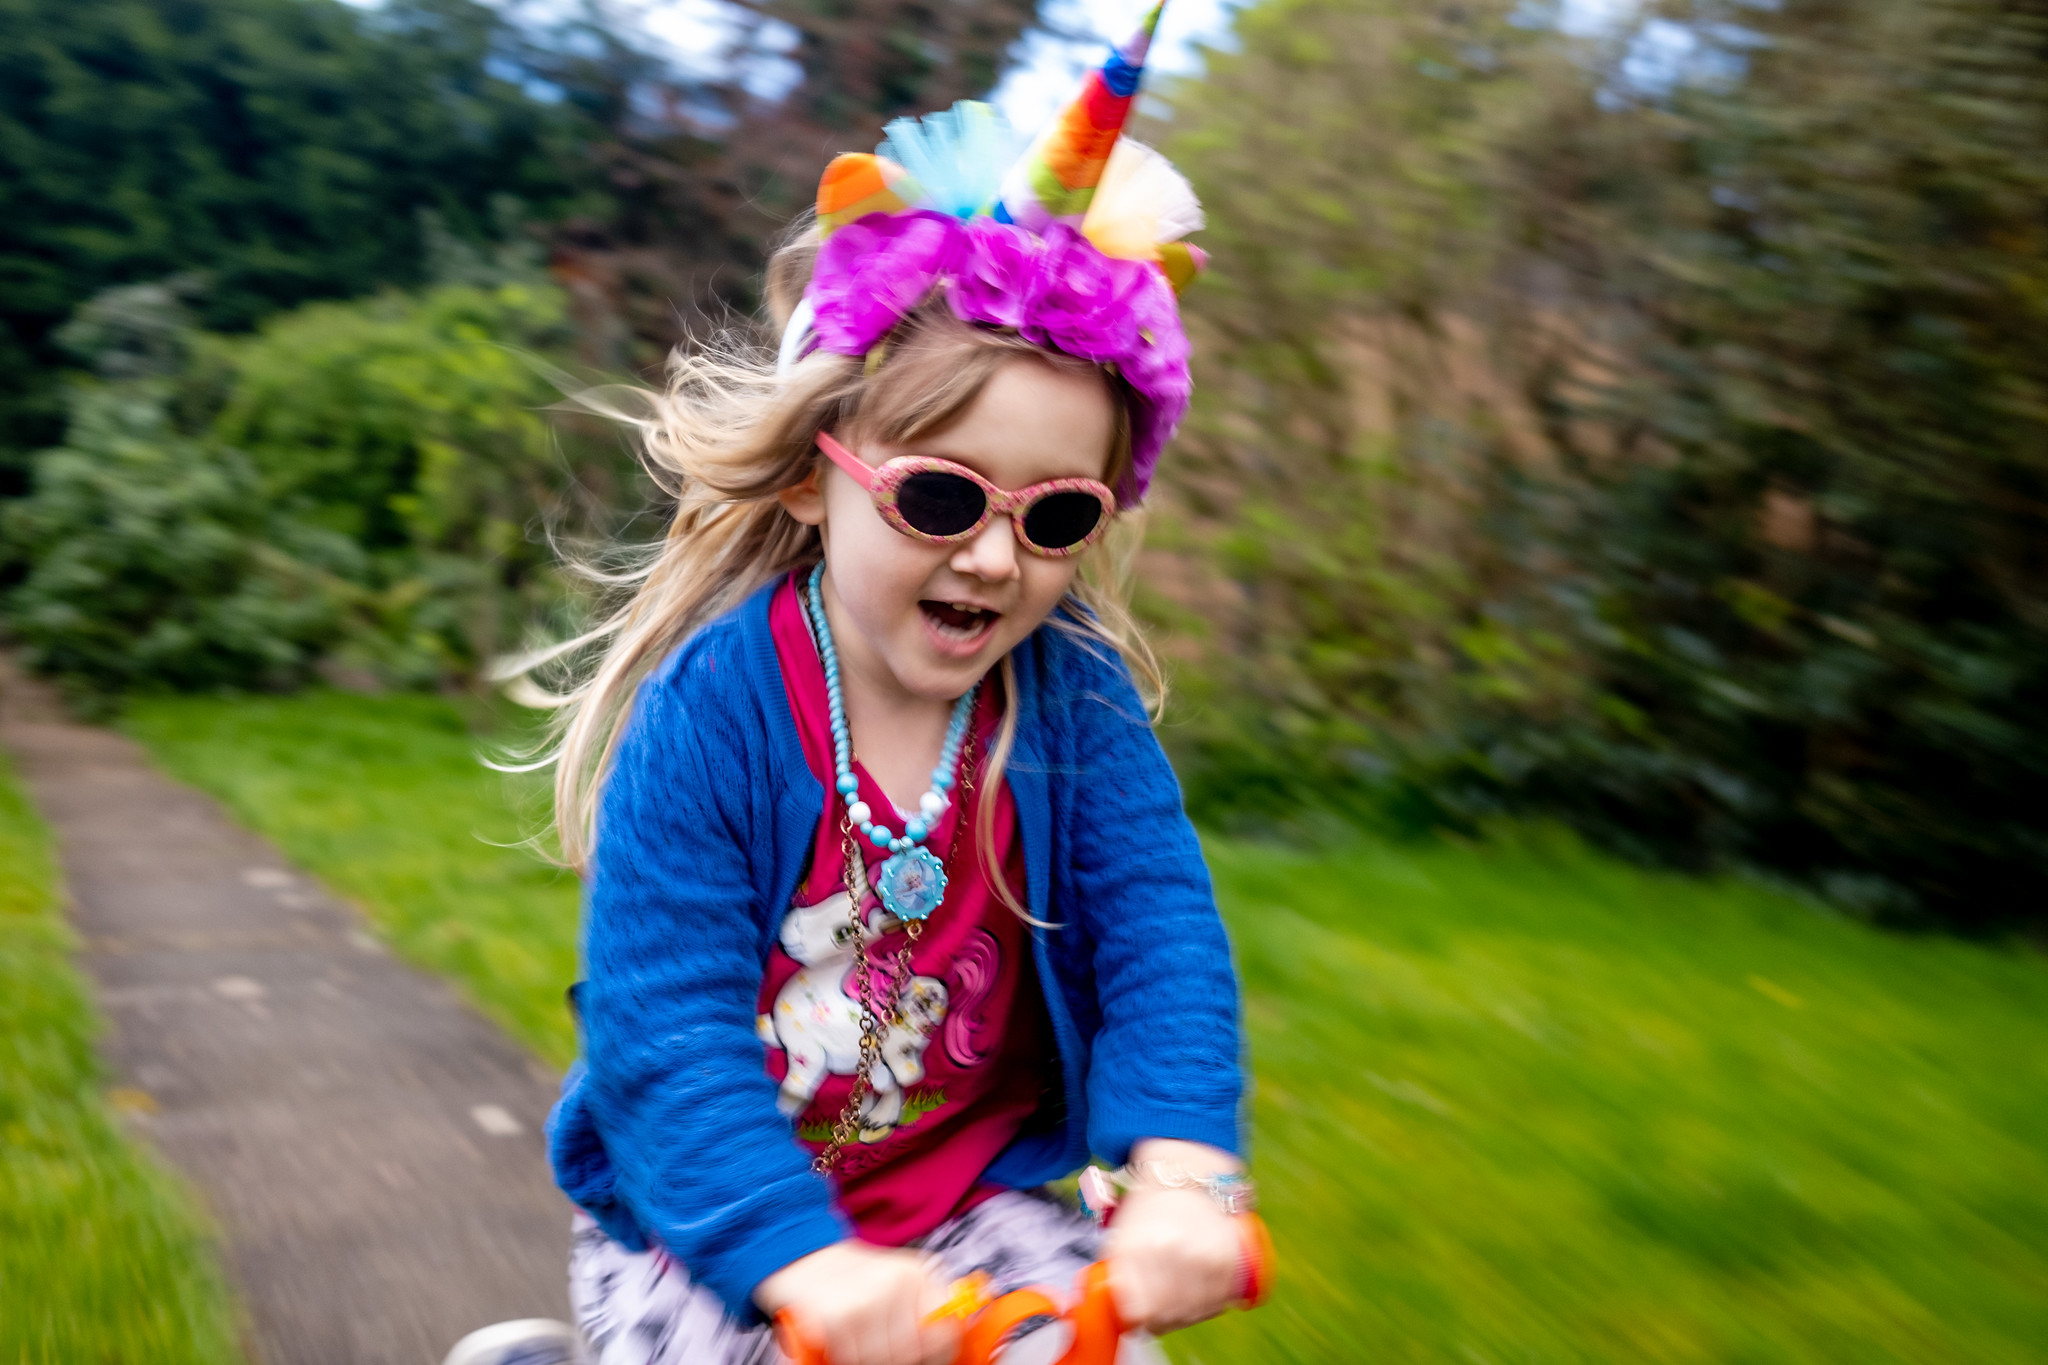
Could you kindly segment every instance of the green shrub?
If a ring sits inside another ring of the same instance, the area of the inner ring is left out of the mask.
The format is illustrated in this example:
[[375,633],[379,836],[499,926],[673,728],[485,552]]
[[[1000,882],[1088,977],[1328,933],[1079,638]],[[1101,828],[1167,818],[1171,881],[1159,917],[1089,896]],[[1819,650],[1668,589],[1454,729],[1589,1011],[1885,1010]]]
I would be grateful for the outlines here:
[[2048,532],[2048,233],[2048,13],[1992,0],[1770,6],[1670,0],[1642,16],[1689,32],[1693,55],[1662,73],[1574,45],[1505,2],[1417,10],[1380,0],[1270,0],[1239,19],[1240,49],[1178,95],[1173,150],[1206,198],[1217,268],[1188,301],[1202,340],[1201,395],[1162,521],[1198,588],[1171,604],[1209,627],[1187,676],[1191,720],[1176,733],[1195,800],[1215,809],[1322,801],[1330,789],[1463,823],[1504,807],[1556,814],[1628,853],[1690,865],[1759,864],[1803,880],[1859,914],[1980,930],[2041,923],[2048,900],[2048,815],[2035,795],[2048,768],[2048,576],[2038,549]]
[[[1529,236],[1572,269],[1585,354],[1630,355],[1602,384],[1540,383],[1564,477],[1550,480],[1559,511],[1546,527],[1575,607],[1567,617],[1600,702],[1541,729],[1503,711],[1474,729],[1496,756],[1483,782],[1514,800],[1559,811],[1611,841],[1690,863],[1760,862],[1807,879],[1847,907],[1890,920],[1993,929],[2048,921],[2048,813],[2036,797],[2048,768],[2048,571],[2038,550],[2048,532],[2048,247],[2039,216],[2048,182],[2048,14],[2037,4],[1889,2],[1801,6],[1743,16],[1747,36],[1699,30],[1741,57],[1741,79],[1694,82],[1617,122],[1629,139],[1553,130],[1527,159]],[[1671,15],[1707,25],[1728,15],[1712,0],[1666,6]]]
[[566,341],[562,299],[551,286],[507,283],[496,288],[444,287],[417,297],[394,293],[347,303],[315,304],[275,318],[255,335],[226,348],[235,378],[212,430],[226,443],[250,452],[274,498],[295,504],[371,549],[478,544],[504,532],[484,529],[493,516],[520,526],[548,492],[539,483],[552,460],[547,427],[537,409],[560,396],[514,349],[546,351]]
[[219,442],[249,452],[267,497],[296,517],[346,536],[361,549],[367,566],[343,655],[397,685],[419,685],[468,676],[485,660],[516,642],[520,628],[561,596],[545,531],[573,527],[614,490],[620,462],[563,446],[543,409],[561,395],[532,359],[567,348],[563,295],[543,278],[486,285],[447,285],[416,296],[395,294],[343,304],[314,304],[275,319],[251,338],[219,346],[232,378],[211,432]]
[[34,666],[99,695],[140,688],[292,687],[324,658],[393,686],[432,686],[464,679],[564,599],[545,531],[579,529],[610,501],[627,463],[614,442],[608,459],[566,450],[541,408],[561,395],[532,358],[566,344],[562,295],[527,263],[513,262],[476,283],[297,309],[243,340],[198,333],[183,308],[196,280],[110,289],[80,310],[64,337],[107,381],[78,391],[66,445],[38,458],[35,494],[8,511],[9,558],[23,579],[6,611]]
[[1178,722],[1167,730],[1196,808],[1214,822],[1283,818],[1309,804],[1407,823],[1455,818],[1438,778],[1465,758],[1461,723],[1475,705],[1505,697],[1547,707],[1579,690],[1572,648],[1512,599],[1519,577],[1512,550],[1486,521],[1494,468],[1538,444],[1533,417],[1493,366],[1484,290],[1503,257],[1511,200],[1504,152],[1515,131],[1584,92],[1586,76],[1560,41],[1511,0],[1427,8],[1385,0],[1269,0],[1238,15],[1236,52],[1214,54],[1207,77],[1175,88],[1167,147],[1204,198],[1213,268],[1185,299],[1196,343],[1196,408],[1167,465],[1150,543],[1180,563],[1146,605],[1190,651],[1176,678]]
[[580,187],[596,182],[582,140],[600,129],[577,102],[540,95],[516,69],[523,37],[515,19],[475,0],[390,0],[372,7],[302,0],[7,0],[0,63],[0,318],[0,497],[20,496],[28,452],[56,443],[63,421],[61,370],[70,364],[52,333],[80,304],[108,286],[197,271],[211,283],[197,307],[208,327],[233,333],[310,299],[353,296],[425,278],[419,210],[434,208],[451,230],[476,240],[489,236],[496,198],[514,194],[546,216],[594,207]]
[[35,666],[89,692],[110,693],[139,688],[285,687],[298,682],[341,633],[347,576],[360,573],[360,557],[345,538],[278,517],[265,497],[254,463],[235,451],[181,434],[167,420],[162,392],[148,382],[87,389],[75,397],[67,445],[36,457],[32,496],[6,507],[6,541],[29,565],[25,580],[8,601],[7,622]]

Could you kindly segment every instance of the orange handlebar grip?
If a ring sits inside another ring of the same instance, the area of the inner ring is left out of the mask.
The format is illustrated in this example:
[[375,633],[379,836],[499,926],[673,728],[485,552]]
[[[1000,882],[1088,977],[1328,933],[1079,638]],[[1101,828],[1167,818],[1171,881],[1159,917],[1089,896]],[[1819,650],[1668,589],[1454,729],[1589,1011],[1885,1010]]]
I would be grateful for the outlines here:
[[1030,1318],[1058,1316],[1059,1310],[1049,1297],[1037,1290],[1019,1289],[997,1298],[967,1324],[954,1365],[989,1365],[1011,1331]]
[[[1113,1365],[1126,1326],[1118,1313],[1110,1287],[1108,1263],[1096,1262],[1080,1273],[1074,1307],[1064,1315],[1047,1295],[1035,1289],[1019,1289],[990,1301],[986,1277],[976,1274],[956,1282],[946,1303],[926,1318],[927,1323],[949,1317],[962,1320],[963,1333],[955,1365],[990,1365],[1012,1331],[1028,1319],[1063,1316],[1073,1332],[1073,1342],[1056,1365]],[[1263,1303],[1270,1286],[1275,1255],[1270,1232],[1256,1213],[1237,1218],[1241,1241],[1237,1307],[1250,1309]],[[831,1365],[824,1347],[805,1327],[793,1309],[785,1309],[774,1316],[779,1347],[794,1365]]]
[[[1096,1262],[1082,1272],[1077,1283],[1077,1304],[1065,1317],[1075,1333],[1073,1345],[1056,1365],[1113,1365],[1121,1338],[1128,1328],[1117,1310],[1110,1287],[1108,1263]],[[1247,1309],[1261,1305],[1270,1286],[1274,1251],[1269,1231],[1256,1214],[1245,1214],[1237,1219],[1240,1237],[1239,1281],[1234,1306]]]
[[1275,1258],[1275,1251],[1270,1232],[1262,1220],[1254,1213],[1246,1213],[1238,1219],[1241,1242],[1240,1283],[1236,1306],[1246,1309],[1256,1308],[1264,1302],[1270,1288]]
[[824,1346],[807,1331],[793,1309],[783,1309],[774,1316],[778,1346],[793,1365],[830,1365]]
[[1078,1299],[1066,1318],[1074,1334],[1070,1348],[1061,1358],[1057,1365],[1114,1365],[1126,1326],[1117,1310],[1109,1281],[1109,1269],[1106,1262],[1095,1262],[1082,1271],[1077,1283]]

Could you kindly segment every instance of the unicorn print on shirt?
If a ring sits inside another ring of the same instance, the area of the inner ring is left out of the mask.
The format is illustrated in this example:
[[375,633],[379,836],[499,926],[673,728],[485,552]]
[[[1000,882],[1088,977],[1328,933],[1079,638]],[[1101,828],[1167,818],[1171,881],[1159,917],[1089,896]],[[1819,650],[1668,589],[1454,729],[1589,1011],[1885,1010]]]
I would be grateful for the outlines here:
[[[793,905],[784,917],[779,934],[780,947],[802,967],[778,992],[770,1012],[757,1016],[757,1030],[764,1043],[785,1053],[787,1069],[778,1093],[778,1106],[785,1115],[798,1116],[810,1106],[828,1075],[854,1076],[860,1055],[861,1011],[851,978],[855,932],[848,893],[841,888],[813,906]],[[904,1092],[925,1079],[924,1052],[948,1015],[949,993],[943,980],[918,974],[907,983],[898,1004],[903,1022],[887,1027],[860,1116],[860,1141],[871,1144],[884,1140],[902,1121]],[[871,899],[863,919],[862,941],[870,943],[899,926],[899,921]]]

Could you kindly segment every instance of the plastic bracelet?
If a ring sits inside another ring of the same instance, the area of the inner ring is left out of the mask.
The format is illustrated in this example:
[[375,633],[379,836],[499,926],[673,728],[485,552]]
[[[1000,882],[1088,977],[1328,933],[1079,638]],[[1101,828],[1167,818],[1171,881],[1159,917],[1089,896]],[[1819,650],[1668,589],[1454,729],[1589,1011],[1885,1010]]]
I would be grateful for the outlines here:
[[1197,1189],[1208,1195],[1221,1211],[1233,1216],[1254,1211],[1257,1207],[1256,1185],[1241,1172],[1194,1172],[1174,1163],[1145,1161],[1129,1163],[1110,1177],[1122,1192],[1144,1183],[1167,1189]]

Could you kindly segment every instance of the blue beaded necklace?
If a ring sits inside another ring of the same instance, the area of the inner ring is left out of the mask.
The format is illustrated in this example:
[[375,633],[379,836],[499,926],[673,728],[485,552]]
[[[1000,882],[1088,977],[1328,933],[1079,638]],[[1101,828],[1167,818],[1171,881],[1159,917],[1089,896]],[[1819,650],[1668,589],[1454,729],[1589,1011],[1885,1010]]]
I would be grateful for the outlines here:
[[875,847],[888,849],[891,855],[882,865],[873,883],[885,909],[901,921],[922,922],[940,906],[948,883],[944,865],[923,843],[948,806],[969,723],[980,686],[979,681],[955,702],[937,764],[932,771],[929,789],[920,797],[918,814],[909,818],[900,837],[885,824],[876,822],[868,805],[858,797],[858,780],[853,774],[850,732],[846,721],[837,655],[823,605],[821,585],[824,566],[821,562],[811,573],[805,603],[824,670],[835,759],[837,793],[846,804],[848,821]]

